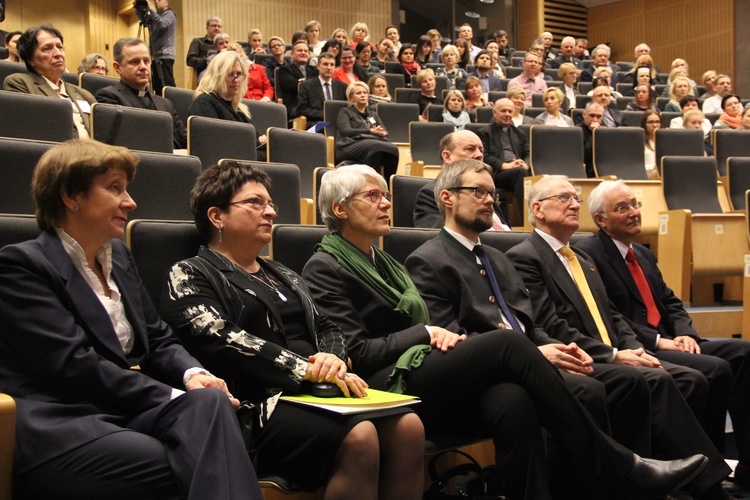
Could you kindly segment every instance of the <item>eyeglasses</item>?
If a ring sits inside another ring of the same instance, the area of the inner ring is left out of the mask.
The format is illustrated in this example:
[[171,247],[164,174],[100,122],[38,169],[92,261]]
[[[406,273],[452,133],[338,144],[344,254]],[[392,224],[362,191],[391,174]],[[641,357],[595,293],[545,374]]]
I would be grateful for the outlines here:
[[373,204],[377,204],[381,203],[382,199],[385,198],[389,202],[391,201],[392,197],[391,193],[382,191],[375,189],[371,190],[358,192],[353,194],[352,197],[361,194],[365,194]]
[[236,205],[249,206],[254,209],[260,211],[264,211],[267,207],[271,207],[274,212],[279,213],[279,206],[272,202],[256,196],[250,198],[229,203],[229,205]]
[[270,49],[275,49],[284,47],[284,45],[280,44],[271,44],[270,47]]
[[636,210],[640,209],[642,206],[642,202],[638,201],[635,201],[629,204],[622,204],[618,205],[612,210],[606,211],[609,212],[617,213],[622,215],[630,212],[631,209]]
[[557,199],[561,203],[565,205],[569,204],[573,199],[580,205],[582,205],[584,200],[579,196],[574,194],[566,193],[562,193],[560,194],[554,195],[538,200],[540,202],[552,199]]
[[236,72],[232,73],[227,74],[227,80],[232,81],[238,80],[240,81],[244,80],[245,76],[242,72]]
[[659,120],[649,120],[645,122],[647,123],[645,124],[654,125],[659,124],[662,122]]
[[489,195],[493,202],[497,202],[499,199],[499,195],[496,191],[492,190],[488,190],[482,187],[453,187],[448,190],[455,191],[471,191],[476,199],[484,200]]

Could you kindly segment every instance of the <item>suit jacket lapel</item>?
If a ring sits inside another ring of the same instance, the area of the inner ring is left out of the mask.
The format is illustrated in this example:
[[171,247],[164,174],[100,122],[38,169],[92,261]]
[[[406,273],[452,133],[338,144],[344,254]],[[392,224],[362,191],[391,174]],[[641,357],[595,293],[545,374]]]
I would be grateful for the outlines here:
[[128,365],[124,352],[120,344],[110,319],[96,294],[78,271],[64,249],[58,237],[50,232],[44,232],[37,238],[45,254],[64,282],[69,299],[82,324],[85,325],[90,335],[95,336],[98,341],[106,348]]
[[132,354],[143,355],[148,353],[148,337],[145,325],[143,321],[145,315],[142,302],[136,299],[142,297],[141,293],[140,286],[135,277],[128,269],[130,265],[129,261],[121,259],[119,254],[113,248],[112,261],[112,276],[119,289],[128,320],[132,327],[134,332],[134,341]]
[[130,88],[121,81],[118,82],[116,87],[118,92],[120,92],[123,97],[123,99],[129,103],[131,107],[145,109],[143,104],[141,100],[130,90]]
[[30,74],[30,75],[37,87],[40,92],[41,93],[49,97],[61,98],[58,94],[46,81],[42,76],[34,74]]

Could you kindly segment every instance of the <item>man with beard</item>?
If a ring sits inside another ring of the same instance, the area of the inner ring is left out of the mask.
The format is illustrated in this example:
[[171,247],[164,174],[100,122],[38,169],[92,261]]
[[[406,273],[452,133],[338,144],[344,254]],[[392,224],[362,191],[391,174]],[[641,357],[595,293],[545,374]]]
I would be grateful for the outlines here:
[[[490,52],[487,50],[481,50],[474,59],[475,67],[475,71],[467,75],[468,77],[473,76],[477,77],[480,81],[483,93],[487,93],[491,91],[502,91],[502,84],[499,77],[494,74],[492,67],[492,60]],[[465,78],[461,86],[465,85]]]

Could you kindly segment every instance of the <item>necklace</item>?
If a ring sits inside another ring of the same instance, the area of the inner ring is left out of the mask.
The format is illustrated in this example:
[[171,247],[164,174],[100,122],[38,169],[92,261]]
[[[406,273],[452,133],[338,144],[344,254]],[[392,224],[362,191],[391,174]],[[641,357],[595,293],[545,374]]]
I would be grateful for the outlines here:
[[268,276],[261,265],[258,270],[263,274],[263,278],[262,278],[256,274],[248,273],[252,276],[273,290],[282,302],[287,302],[288,300],[286,296],[277,288],[273,282]]

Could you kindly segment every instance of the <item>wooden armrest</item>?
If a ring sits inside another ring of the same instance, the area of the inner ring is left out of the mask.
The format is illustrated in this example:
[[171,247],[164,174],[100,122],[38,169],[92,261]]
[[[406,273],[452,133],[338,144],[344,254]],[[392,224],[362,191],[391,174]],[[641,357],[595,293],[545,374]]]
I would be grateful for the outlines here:
[[302,225],[315,225],[315,208],[313,199],[307,198],[300,198],[300,220]]
[[307,129],[307,119],[305,116],[301,116],[296,118],[292,121],[294,129],[302,131],[306,131]]
[[14,399],[6,394],[0,394],[0,499],[9,500],[12,498],[12,478],[15,443],[16,415],[16,407]]
[[424,161],[413,161],[406,164],[405,171],[405,175],[417,177],[423,177],[424,173]]
[[335,164],[335,138],[332,136],[326,136],[326,140],[327,162],[329,164]]

